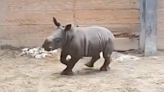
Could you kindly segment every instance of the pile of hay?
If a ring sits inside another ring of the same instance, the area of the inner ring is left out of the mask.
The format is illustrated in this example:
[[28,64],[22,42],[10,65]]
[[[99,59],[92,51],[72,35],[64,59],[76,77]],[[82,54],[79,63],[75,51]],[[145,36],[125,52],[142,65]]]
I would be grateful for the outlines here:
[[53,55],[58,53],[60,50],[59,49],[51,51],[45,51],[44,48],[37,47],[35,48],[23,48],[21,53],[20,56],[26,56],[24,55],[29,56],[35,58],[39,58],[37,59],[41,58],[44,58],[49,56],[53,56]]

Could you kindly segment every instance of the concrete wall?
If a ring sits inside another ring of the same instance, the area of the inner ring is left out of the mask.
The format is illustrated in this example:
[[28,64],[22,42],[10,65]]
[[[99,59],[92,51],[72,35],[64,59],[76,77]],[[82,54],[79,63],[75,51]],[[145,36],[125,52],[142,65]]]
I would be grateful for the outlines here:
[[159,5],[158,10],[158,48],[160,49],[164,49],[164,0],[159,0],[158,5]]
[[130,35],[135,33],[138,32],[139,28],[139,4],[138,0],[1,0],[0,7],[0,13],[1,11],[0,20],[0,45],[3,45],[8,44],[14,46],[20,47],[21,46],[40,46],[45,38],[46,37],[53,31],[54,25],[53,27],[52,17],[54,16],[60,21],[64,24],[71,23],[77,24],[83,26],[93,25],[97,25],[104,26],[111,29],[113,33],[119,37],[115,42],[116,42],[116,48],[118,49],[125,50],[137,48],[137,40],[135,39],[129,39]]

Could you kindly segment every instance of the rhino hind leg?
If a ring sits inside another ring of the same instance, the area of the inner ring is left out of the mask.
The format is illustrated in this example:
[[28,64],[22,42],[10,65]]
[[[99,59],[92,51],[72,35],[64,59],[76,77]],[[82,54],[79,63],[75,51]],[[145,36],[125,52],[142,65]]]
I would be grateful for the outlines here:
[[107,71],[109,69],[109,65],[111,62],[111,55],[113,50],[113,46],[112,48],[110,44],[108,44],[104,50],[103,53],[103,58],[105,59],[104,63],[100,69],[100,71]]
[[88,66],[86,67],[94,67],[94,63],[100,58],[100,55],[96,55],[98,56],[93,56],[91,60],[92,61],[90,61],[84,65]]
[[100,71],[107,71],[109,69],[109,65],[111,61],[111,57],[106,57],[104,63],[100,69]]

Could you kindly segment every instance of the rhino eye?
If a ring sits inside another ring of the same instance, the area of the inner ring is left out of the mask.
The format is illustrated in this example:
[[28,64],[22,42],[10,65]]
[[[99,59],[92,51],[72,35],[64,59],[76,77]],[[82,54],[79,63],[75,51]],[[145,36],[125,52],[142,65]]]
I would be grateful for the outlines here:
[[57,43],[61,42],[61,38],[57,38],[56,40],[55,38],[55,43]]

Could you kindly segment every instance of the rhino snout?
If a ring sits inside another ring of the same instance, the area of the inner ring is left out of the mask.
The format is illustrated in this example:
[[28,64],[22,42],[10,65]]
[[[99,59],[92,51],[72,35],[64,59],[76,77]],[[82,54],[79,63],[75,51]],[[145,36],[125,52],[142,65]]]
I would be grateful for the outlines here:
[[51,51],[53,49],[50,45],[50,42],[47,40],[45,40],[42,46],[42,48],[43,48],[47,51]]

